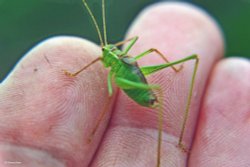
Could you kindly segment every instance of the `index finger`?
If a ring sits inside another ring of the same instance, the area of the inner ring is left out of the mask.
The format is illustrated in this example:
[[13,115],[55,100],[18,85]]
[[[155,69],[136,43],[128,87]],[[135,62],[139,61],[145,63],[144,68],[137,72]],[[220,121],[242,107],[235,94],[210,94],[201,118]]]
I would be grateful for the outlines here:
[[[156,48],[166,55],[170,61],[178,60],[187,56],[194,54],[198,54],[200,58],[200,63],[196,78],[187,126],[184,136],[184,143],[188,148],[192,141],[202,96],[211,69],[217,60],[223,56],[223,39],[219,29],[215,22],[203,11],[190,5],[181,3],[159,3],[148,8],[141,13],[129,30],[128,37],[139,36],[139,40],[134,46],[129,53],[131,55],[137,55],[151,48]],[[140,106],[127,97],[121,90],[120,92],[112,120],[97,158],[95,162],[101,163],[104,160],[115,160],[116,165],[127,164],[124,166],[154,166],[156,163],[158,126],[157,111],[148,109]],[[170,69],[163,70],[155,74],[148,78],[149,83],[159,84],[164,91],[164,130],[162,152],[162,166],[166,166],[170,164],[173,166],[184,166],[187,156],[176,147],[179,137],[187,100],[194,63],[190,62],[185,62],[182,72],[176,73]],[[144,65],[161,64],[165,62],[160,58],[153,54],[142,59],[139,63],[142,67]],[[120,143],[115,145],[113,143]]]

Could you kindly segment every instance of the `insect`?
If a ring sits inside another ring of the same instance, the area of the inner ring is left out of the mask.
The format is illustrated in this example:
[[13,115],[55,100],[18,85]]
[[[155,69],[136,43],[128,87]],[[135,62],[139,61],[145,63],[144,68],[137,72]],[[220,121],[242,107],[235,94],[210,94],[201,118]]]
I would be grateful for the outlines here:
[[[99,61],[103,63],[104,67],[110,69],[108,76],[107,89],[108,87],[109,98],[111,98],[113,94],[112,81],[116,84],[118,88],[122,89],[130,98],[140,105],[146,107],[156,109],[158,110],[158,132],[157,155],[157,161],[156,166],[160,167],[161,161],[161,148],[162,140],[163,118],[163,94],[160,86],[158,85],[149,84],[146,79],[146,75],[147,76],[161,70],[165,68],[171,67],[175,72],[179,72],[182,68],[182,66],[177,69],[174,65],[183,63],[190,60],[195,60],[195,64],[190,85],[190,87],[186,105],[184,118],[181,129],[178,145],[183,151],[185,148],[182,142],[189,111],[195,78],[198,66],[199,59],[197,55],[195,54],[173,62],[169,62],[165,56],[161,52],[154,48],[149,49],[142,53],[133,57],[128,55],[129,50],[131,49],[138,39],[138,37],[133,37],[115,44],[109,44],[107,41],[106,28],[105,5],[105,0],[102,0],[102,10],[103,32],[103,37],[100,30],[100,29],[96,20],[93,14],[86,1],[87,0],[82,0],[82,1],[90,16],[93,22],[99,38],[101,45],[102,52],[102,56],[98,57],[88,64],[81,69],[74,73],[71,73],[67,71],[64,71],[66,75],[73,77],[77,75],[95,63]],[[154,52],[163,59],[165,63],[159,65],[147,66],[139,67],[136,61],[148,55],[153,52]],[[98,118],[95,126],[93,129],[89,139],[90,141],[94,135],[101,121],[107,112],[106,108],[107,104],[106,103],[103,110]],[[129,43],[127,47],[123,51],[118,48],[122,44]],[[159,95],[155,94],[159,91]]]

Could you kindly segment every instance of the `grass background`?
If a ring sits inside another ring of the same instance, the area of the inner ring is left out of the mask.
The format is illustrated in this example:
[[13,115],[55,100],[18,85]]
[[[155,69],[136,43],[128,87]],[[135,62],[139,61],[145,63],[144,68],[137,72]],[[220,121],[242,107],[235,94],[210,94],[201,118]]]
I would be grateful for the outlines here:
[[[36,44],[49,37],[59,35],[71,35],[83,37],[93,41],[98,42],[97,35],[88,15],[83,6],[80,0],[0,0],[0,81],[3,80],[19,59]],[[250,0],[192,0],[187,3],[192,3],[204,9],[217,20],[225,35],[226,47],[226,56],[237,56],[250,58]],[[160,0],[107,0],[107,20],[109,41],[114,42],[123,39],[126,30],[137,14],[147,5],[158,2]],[[97,17],[98,21],[101,21],[101,8],[100,4],[101,0],[89,0],[89,4]]]

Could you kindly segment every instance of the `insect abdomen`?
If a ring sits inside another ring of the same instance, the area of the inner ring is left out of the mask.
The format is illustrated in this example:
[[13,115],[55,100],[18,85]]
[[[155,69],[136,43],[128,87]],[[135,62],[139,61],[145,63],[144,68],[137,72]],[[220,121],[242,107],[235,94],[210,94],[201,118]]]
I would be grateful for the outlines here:
[[[139,89],[135,87],[134,89],[123,89],[124,92],[132,99],[137,103],[143,106],[148,107],[152,107],[157,100],[157,99],[154,93],[151,89]],[[120,68],[118,72],[117,70],[117,77],[121,77],[130,81],[137,83],[141,83],[147,85],[149,85],[148,84],[145,77],[140,70],[140,69],[136,63],[132,64],[128,64],[124,65],[123,63]]]
[[152,90],[135,89],[124,89],[123,91],[131,98],[136,102],[141,105],[147,107],[152,107],[157,100]]

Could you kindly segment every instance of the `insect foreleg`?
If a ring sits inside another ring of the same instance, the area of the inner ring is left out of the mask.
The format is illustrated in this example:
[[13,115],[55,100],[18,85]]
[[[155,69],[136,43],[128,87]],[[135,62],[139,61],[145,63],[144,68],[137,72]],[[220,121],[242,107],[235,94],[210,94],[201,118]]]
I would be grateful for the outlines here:
[[193,71],[191,82],[190,84],[188,96],[186,104],[185,112],[181,128],[181,130],[179,138],[178,145],[182,150],[186,151],[185,148],[185,147],[182,142],[188,116],[189,116],[189,112],[191,101],[193,91],[194,83],[197,71],[199,60],[198,56],[196,55],[192,55],[185,58],[172,62],[164,64],[153,66],[148,66],[142,67],[140,68],[143,74],[145,75],[149,75],[158,71],[165,68],[173,66],[173,65],[181,63],[192,60],[195,60],[195,65]]
[[130,41],[131,41],[129,44],[125,49],[126,50],[124,50],[122,55],[127,55],[128,52],[132,47],[138,39],[138,36],[136,36],[131,38],[130,38],[126,40],[116,43],[115,46],[119,46],[124,44]]
[[132,37],[122,41],[118,42],[115,44],[113,45],[118,46],[119,46],[124,44],[132,40],[134,40],[136,41],[132,43],[134,43],[138,40],[138,36],[134,36],[136,37]]
[[157,89],[159,91],[158,102],[159,100],[158,113],[158,137],[157,152],[157,163],[156,167],[160,167],[161,165],[161,151],[162,139],[163,123],[163,111],[164,113],[163,108],[163,92],[161,88]]
[[[147,55],[148,55],[153,52],[156,52],[158,56],[159,56],[167,63],[169,63],[169,60],[165,57],[167,56],[165,56],[158,50],[154,48],[152,48],[140,54],[135,57],[135,60],[137,60]],[[177,68],[173,66],[170,67],[176,72],[179,72],[183,67],[181,64],[181,67]]]
[[78,71],[74,73],[71,73],[66,70],[63,70],[66,75],[69,76],[73,77],[77,75],[81,72],[88,68],[89,67],[93,64],[99,61],[100,60],[102,59],[99,57],[97,58],[87,65],[83,67],[83,68]]

